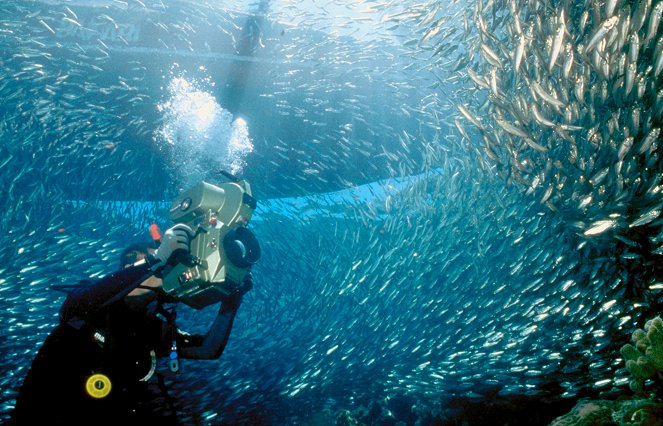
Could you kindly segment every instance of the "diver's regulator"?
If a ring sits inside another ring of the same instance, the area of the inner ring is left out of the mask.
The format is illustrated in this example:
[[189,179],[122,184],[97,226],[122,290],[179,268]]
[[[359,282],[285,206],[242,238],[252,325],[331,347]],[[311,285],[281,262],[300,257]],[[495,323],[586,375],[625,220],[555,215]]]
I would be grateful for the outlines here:
[[233,181],[216,185],[205,182],[201,182],[181,194],[174,201],[170,209],[170,219],[175,222],[187,224],[196,232],[196,236],[191,240],[190,253],[178,258],[179,262],[163,278],[163,290],[183,303],[198,309],[220,301],[224,297],[238,291],[250,269],[260,258],[260,247],[256,237],[247,227],[257,203],[252,196],[250,185],[246,181],[237,179],[226,173]]

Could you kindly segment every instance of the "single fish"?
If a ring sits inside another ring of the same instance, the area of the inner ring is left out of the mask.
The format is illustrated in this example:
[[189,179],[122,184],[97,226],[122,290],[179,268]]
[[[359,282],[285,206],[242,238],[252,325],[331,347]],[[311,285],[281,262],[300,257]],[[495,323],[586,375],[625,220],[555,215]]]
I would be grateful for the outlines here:
[[564,9],[562,9],[558,21],[559,21],[557,31],[553,40],[551,48],[551,52],[548,67],[548,72],[551,73],[554,67],[563,44],[564,36],[566,30],[564,14]]
[[39,23],[51,33],[54,35],[57,33],[42,19],[41,20],[40,18]]
[[585,54],[589,53],[596,48],[601,41],[603,41],[613,28],[618,24],[619,20],[619,16],[614,16],[604,21],[597,29],[590,38],[590,40],[584,50]]
[[558,108],[562,108],[566,105],[560,101],[546,92],[543,88],[537,81],[533,80],[529,80],[530,86],[536,95],[549,104]]
[[663,2],[659,1],[656,5],[652,11],[649,16],[649,20],[647,29],[647,33],[644,41],[642,45],[647,46],[651,40],[653,40],[657,35],[659,26],[663,12]]
[[532,104],[531,106],[531,110],[536,121],[541,125],[548,127],[554,127],[555,125],[556,124],[549,120],[542,116],[542,115],[538,110],[536,104]]
[[593,223],[590,228],[585,231],[584,234],[586,236],[594,236],[599,235],[609,230],[614,228],[618,223],[614,220],[610,219],[608,220],[600,220]]
[[651,5],[652,0],[640,0],[637,5],[635,12],[631,21],[631,28],[630,32],[633,34],[638,33],[644,24],[648,16]]
[[518,44],[514,53],[514,69],[516,73],[518,73],[525,51],[526,41],[525,36],[521,33],[518,38]]

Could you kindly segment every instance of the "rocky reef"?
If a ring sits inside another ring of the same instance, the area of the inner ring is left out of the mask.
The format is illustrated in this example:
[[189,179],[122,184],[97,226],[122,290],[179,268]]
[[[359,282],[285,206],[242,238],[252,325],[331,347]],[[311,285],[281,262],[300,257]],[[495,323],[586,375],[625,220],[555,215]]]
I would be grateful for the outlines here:
[[645,323],[644,329],[637,329],[633,332],[631,340],[633,344],[626,344],[621,348],[620,352],[625,362],[625,368],[632,374],[628,385],[633,392],[632,397],[623,397],[617,400],[580,400],[569,413],[554,420],[550,426],[600,426],[604,425],[635,426],[646,426],[663,425],[663,404],[660,399],[663,374],[663,319],[656,317]]

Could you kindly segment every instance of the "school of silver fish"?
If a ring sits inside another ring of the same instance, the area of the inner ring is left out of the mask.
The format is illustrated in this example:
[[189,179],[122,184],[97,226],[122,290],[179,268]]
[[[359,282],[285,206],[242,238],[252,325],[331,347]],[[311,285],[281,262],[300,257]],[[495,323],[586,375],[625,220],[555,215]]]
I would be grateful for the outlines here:
[[[167,117],[159,114],[175,64],[200,91],[214,94],[220,106],[231,102],[246,115],[254,147],[243,172],[257,192],[260,206],[251,225],[263,246],[263,257],[254,272],[256,284],[243,305],[229,344],[220,361],[185,364],[175,389],[193,419],[224,422],[257,407],[276,423],[302,422],[306,413],[347,409],[395,394],[415,394],[423,404],[457,396],[477,398],[490,393],[558,398],[628,389],[628,375],[617,351],[637,325],[657,312],[663,283],[663,167],[661,137],[663,109],[663,0],[526,0],[313,2],[265,1],[252,3],[101,1],[95,2],[7,2],[0,5],[0,172],[3,215],[0,221],[0,349],[5,361],[0,369],[0,421],[7,420],[18,388],[39,345],[55,324],[63,295],[49,288],[112,272],[124,243],[144,237],[149,222],[166,223],[167,203],[181,190],[178,145],[158,139]],[[213,313],[182,308],[178,320],[193,331],[208,324]],[[230,87],[220,74],[247,84],[228,99],[219,94]]]

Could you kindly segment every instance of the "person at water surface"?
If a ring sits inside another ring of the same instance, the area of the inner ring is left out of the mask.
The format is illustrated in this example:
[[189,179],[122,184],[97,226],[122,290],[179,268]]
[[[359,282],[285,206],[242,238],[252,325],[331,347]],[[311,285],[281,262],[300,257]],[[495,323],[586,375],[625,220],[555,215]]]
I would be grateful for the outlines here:
[[216,317],[206,335],[190,335],[178,330],[175,321],[174,299],[163,290],[161,276],[190,251],[190,240],[196,235],[188,225],[177,224],[166,231],[158,248],[149,243],[134,244],[126,248],[120,256],[121,269],[95,283],[82,284],[67,297],[60,310],[60,323],[47,338],[35,358],[18,395],[11,423],[15,425],[52,424],[115,424],[157,421],[161,424],[180,424],[171,400],[167,393],[160,373],[155,374],[157,358],[167,358],[169,370],[173,373],[179,372],[179,358],[198,359],[218,359],[227,343],[242,296],[252,287],[252,277],[249,273],[237,292],[223,299]]

